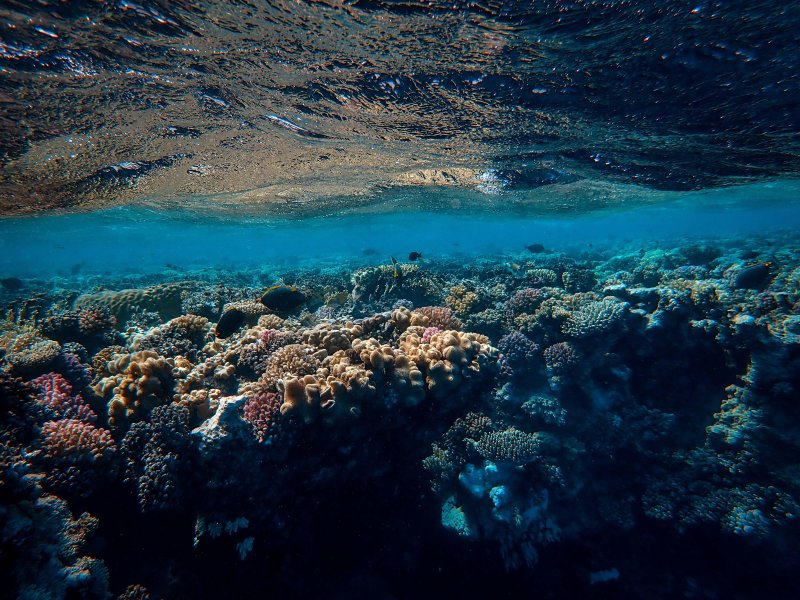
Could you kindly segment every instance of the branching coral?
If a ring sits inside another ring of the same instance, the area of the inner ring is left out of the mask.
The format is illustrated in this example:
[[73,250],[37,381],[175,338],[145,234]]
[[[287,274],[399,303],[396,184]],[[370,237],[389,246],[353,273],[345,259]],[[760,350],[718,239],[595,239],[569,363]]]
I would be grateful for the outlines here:
[[30,382],[36,393],[36,400],[44,409],[49,419],[78,419],[92,424],[97,420],[97,416],[89,405],[85,404],[83,397],[79,394],[74,396],[72,386],[64,377],[57,373],[51,373],[41,376]]
[[174,404],[154,408],[150,422],[139,422],[133,424],[123,440],[122,449],[127,461],[127,471],[129,479],[135,485],[140,507],[143,512],[173,508],[178,506],[183,494],[183,481],[188,475],[191,456],[191,450],[189,436],[189,411],[181,406]]
[[117,448],[109,431],[97,428],[90,423],[76,419],[64,419],[56,421],[49,421],[43,425],[41,433],[42,458],[45,466],[45,482],[50,489],[71,494],[87,495],[93,491],[93,487],[101,477],[106,477],[112,474],[111,461]]

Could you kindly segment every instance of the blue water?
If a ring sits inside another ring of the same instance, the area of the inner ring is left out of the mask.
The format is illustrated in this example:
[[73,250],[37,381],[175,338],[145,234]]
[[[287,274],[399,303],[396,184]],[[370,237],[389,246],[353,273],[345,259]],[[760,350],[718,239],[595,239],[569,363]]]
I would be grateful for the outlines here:
[[184,211],[159,211],[126,207],[76,214],[1,219],[0,224],[0,272],[3,276],[38,277],[69,274],[79,267],[81,273],[159,273],[168,264],[183,269],[211,266],[231,269],[273,265],[336,266],[345,261],[360,265],[388,262],[390,256],[402,257],[415,250],[430,258],[460,256],[466,259],[520,253],[528,244],[541,243],[550,250],[579,252],[593,246],[660,243],[667,245],[700,238],[724,238],[753,235],[763,236],[800,229],[800,187],[792,181],[690,193],[675,193],[672,199],[651,207],[623,208],[569,216],[514,216],[499,210],[432,212],[409,210],[314,218],[285,219],[244,217],[227,214],[196,214]]

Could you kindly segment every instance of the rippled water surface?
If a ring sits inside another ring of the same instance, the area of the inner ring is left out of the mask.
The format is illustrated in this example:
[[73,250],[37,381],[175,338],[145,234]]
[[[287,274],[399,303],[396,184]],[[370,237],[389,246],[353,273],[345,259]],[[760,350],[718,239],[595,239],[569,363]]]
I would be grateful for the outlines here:
[[525,2],[407,1],[111,1],[4,1],[0,11],[0,211],[19,213],[59,207],[86,208],[137,202],[243,207],[259,213],[265,205],[280,213],[335,211],[377,202],[385,189],[431,184],[469,190],[478,201],[497,202],[498,195],[516,206],[581,210],[584,205],[613,204],[622,196],[657,201],[659,191],[693,190],[795,175],[798,168],[800,5],[792,2],[560,1]]

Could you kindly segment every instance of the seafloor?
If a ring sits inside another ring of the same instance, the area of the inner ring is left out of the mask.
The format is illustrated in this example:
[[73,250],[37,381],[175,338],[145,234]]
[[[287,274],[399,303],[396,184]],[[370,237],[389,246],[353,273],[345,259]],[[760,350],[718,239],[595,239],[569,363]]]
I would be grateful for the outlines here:
[[[0,390],[3,415],[0,439],[0,587],[2,598],[423,598],[434,597],[797,598],[798,590],[800,487],[797,459],[800,448],[800,236],[714,238],[671,245],[588,247],[568,254],[535,244],[515,255],[404,260],[395,269],[380,255],[328,267],[168,268],[150,275],[73,274],[33,279],[9,277],[1,281]],[[305,298],[297,308],[269,309],[258,298],[273,284],[296,285]]]

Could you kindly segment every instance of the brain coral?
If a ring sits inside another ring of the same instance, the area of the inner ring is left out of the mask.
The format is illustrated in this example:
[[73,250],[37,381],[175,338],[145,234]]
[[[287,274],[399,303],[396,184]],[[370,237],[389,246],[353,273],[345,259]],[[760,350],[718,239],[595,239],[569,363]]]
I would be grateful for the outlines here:
[[106,365],[108,376],[103,378],[93,386],[96,392],[108,402],[109,423],[113,426],[120,426],[130,421],[144,418],[155,406],[171,401],[174,389],[173,366],[168,360],[151,351],[141,351],[131,354],[115,354]]

